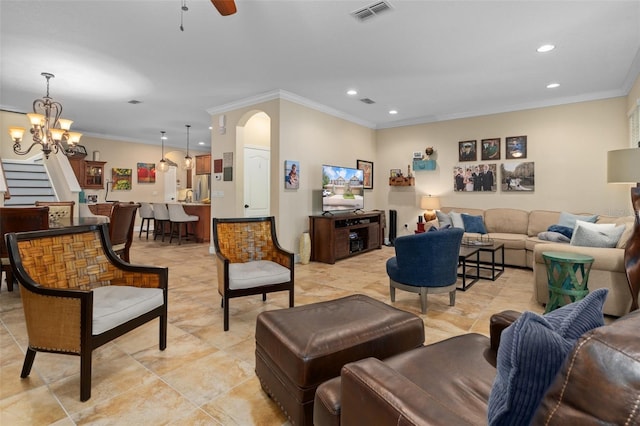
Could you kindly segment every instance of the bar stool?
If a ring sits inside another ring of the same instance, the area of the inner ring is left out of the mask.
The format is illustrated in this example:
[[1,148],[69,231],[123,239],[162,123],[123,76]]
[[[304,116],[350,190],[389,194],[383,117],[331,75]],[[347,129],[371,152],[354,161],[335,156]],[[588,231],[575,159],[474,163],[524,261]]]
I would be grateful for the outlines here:
[[[143,230],[146,220],[146,238],[148,241],[149,228],[151,220],[155,219],[153,208],[151,203],[141,202],[140,205],[139,214],[141,219],[141,222],[139,234],[139,238],[141,238],[141,234]],[[155,231],[155,225],[154,227],[154,233]]]
[[154,216],[154,241],[158,235],[158,233],[162,233],[162,242],[164,242],[165,232],[165,224],[170,222],[169,212],[165,203],[152,203],[152,207]]
[[[199,216],[195,215],[188,215],[181,204],[169,204],[168,207],[169,215],[171,226],[171,233],[170,242],[171,244],[174,234],[174,226],[177,225],[178,237],[178,244],[181,245],[182,229],[182,225],[186,226],[185,227],[185,236],[188,240],[189,235],[188,228],[188,223],[194,223],[199,221]],[[190,235],[194,235],[193,233]]]

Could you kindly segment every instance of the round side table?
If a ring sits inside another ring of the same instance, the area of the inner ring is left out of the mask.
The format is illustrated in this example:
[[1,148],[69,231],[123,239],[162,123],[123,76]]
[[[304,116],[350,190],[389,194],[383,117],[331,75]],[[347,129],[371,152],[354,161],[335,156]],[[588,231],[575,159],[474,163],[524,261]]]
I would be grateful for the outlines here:
[[549,296],[549,300],[546,306],[545,313],[550,312],[560,307],[584,298],[589,292],[587,285],[589,273],[594,260],[594,257],[579,254],[564,252],[543,252],[542,255],[546,265],[547,269]]

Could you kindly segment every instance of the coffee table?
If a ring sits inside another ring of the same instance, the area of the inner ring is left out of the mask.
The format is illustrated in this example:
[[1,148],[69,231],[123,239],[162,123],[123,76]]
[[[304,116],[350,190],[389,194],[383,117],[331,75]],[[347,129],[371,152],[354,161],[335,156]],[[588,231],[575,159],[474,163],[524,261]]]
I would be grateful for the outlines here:
[[[480,265],[479,254],[480,252],[479,247],[473,246],[463,246],[460,247],[459,256],[459,261],[458,266],[462,268],[462,271],[458,273],[458,276],[462,278],[462,287],[457,287],[458,290],[465,291],[478,281],[480,277]],[[470,275],[467,270],[467,263],[469,262],[471,266],[475,266],[475,275]],[[467,285],[467,278],[472,279]],[[475,255],[475,261],[473,258]]]
[[[479,269],[485,271],[491,271],[491,274],[487,276],[483,276],[479,274],[479,279],[486,279],[494,281],[503,273],[505,269],[504,256],[504,244],[495,242],[491,245],[485,245],[477,247],[480,252],[487,252],[491,253],[491,262],[485,262],[479,261],[480,264]],[[496,262],[496,253],[500,250],[500,261],[499,266]]]

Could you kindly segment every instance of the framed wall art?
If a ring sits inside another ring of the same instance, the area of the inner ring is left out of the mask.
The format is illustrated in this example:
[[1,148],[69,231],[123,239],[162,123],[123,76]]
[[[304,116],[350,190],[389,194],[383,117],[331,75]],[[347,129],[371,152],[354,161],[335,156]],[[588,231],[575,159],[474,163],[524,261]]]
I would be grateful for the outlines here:
[[300,170],[298,161],[285,160],[285,189],[299,189]]
[[155,163],[137,163],[137,183],[155,183],[156,179],[156,172]]
[[132,190],[132,169],[122,168],[112,168],[112,191],[123,190]]
[[535,189],[535,171],[534,162],[509,162],[501,164],[501,183],[502,191],[507,193],[526,192],[533,192]]
[[474,164],[459,164],[454,166],[453,175],[454,191],[459,192],[497,192],[496,176],[497,170],[497,164],[493,163],[486,164],[480,163]]
[[357,160],[357,168],[363,171],[363,189],[373,189],[373,162],[362,160]]
[[486,160],[498,160],[501,158],[500,151],[500,146],[501,138],[493,138],[491,139],[483,139],[481,142],[481,160],[485,161]]
[[506,147],[505,150],[505,159],[527,159],[527,136],[517,136],[515,137],[506,137],[505,142]]
[[459,162],[470,161],[477,161],[477,140],[469,140],[465,141],[459,141]]

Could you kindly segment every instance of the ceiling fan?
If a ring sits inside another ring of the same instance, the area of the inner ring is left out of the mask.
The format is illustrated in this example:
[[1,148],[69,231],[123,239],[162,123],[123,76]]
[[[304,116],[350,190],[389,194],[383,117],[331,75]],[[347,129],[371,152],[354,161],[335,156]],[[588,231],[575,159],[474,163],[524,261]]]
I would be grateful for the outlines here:
[[211,0],[212,3],[218,11],[222,16],[226,16],[234,14],[237,12],[236,6],[234,0]]

